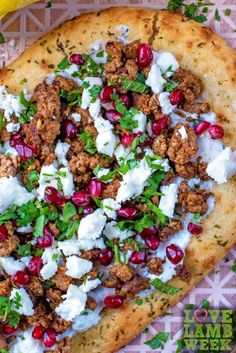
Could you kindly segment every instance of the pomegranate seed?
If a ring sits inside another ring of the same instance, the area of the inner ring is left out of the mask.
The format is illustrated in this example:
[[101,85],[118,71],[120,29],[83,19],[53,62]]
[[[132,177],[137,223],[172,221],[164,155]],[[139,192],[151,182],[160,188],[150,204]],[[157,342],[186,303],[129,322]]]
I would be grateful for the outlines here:
[[72,121],[67,120],[62,123],[62,131],[63,135],[71,139],[75,138],[78,132],[78,130],[76,126]]
[[167,129],[169,125],[169,120],[167,116],[163,116],[162,118],[158,119],[155,120],[152,126],[152,130],[155,135],[159,135],[161,134],[163,130]]
[[10,144],[11,147],[15,147],[19,142],[22,142],[22,136],[19,134],[17,134],[13,136],[9,144]]
[[141,237],[145,237],[149,236],[156,235],[157,231],[157,227],[153,226],[151,226],[147,228],[144,228],[142,232],[140,233]]
[[[127,108],[129,108],[131,104],[131,102],[130,97],[126,94],[122,94],[120,95],[119,96],[119,97],[122,101],[126,107]],[[112,105],[116,110],[116,103],[114,100],[112,103]]]
[[112,101],[111,95],[113,94],[117,94],[117,90],[115,86],[105,86],[102,90],[100,94],[100,98],[103,104],[104,103],[108,103]]
[[99,255],[99,259],[100,263],[104,266],[108,266],[112,261],[114,257],[114,250],[113,252],[112,248],[108,247],[102,250],[101,251]]
[[133,219],[136,215],[138,211],[135,207],[129,206],[131,207],[123,207],[116,211],[117,214],[123,218],[129,219]]
[[138,264],[145,263],[146,261],[146,253],[142,251],[133,251],[133,252],[128,260],[134,264]]
[[190,233],[196,235],[201,234],[203,231],[203,227],[199,225],[197,225],[193,223],[189,223],[187,228]]
[[148,248],[152,250],[157,250],[160,244],[160,242],[159,238],[155,235],[150,235],[145,238],[145,243]]
[[42,326],[38,325],[39,326],[35,326],[32,332],[32,336],[34,339],[41,340],[43,337],[44,328]]
[[218,125],[211,125],[208,130],[213,140],[214,139],[218,139],[223,138],[224,134],[224,131],[222,127]]
[[1,225],[0,228],[0,242],[2,242],[6,240],[8,236],[8,232],[6,227]]
[[89,184],[88,189],[89,194],[92,196],[99,197],[101,196],[102,188],[102,182],[100,180],[96,179],[92,179]]
[[183,93],[180,89],[177,89],[173,90],[170,94],[169,99],[171,104],[174,105],[178,105],[183,101],[184,97]]
[[34,257],[30,260],[28,267],[28,270],[31,274],[38,275],[40,274],[40,270],[41,270],[43,266],[43,262],[41,258],[42,257],[36,256]]
[[39,247],[42,248],[51,247],[53,243],[54,239],[54,238],[50,230],[46,225],[43,229],[43,235],[45,236],[39,237],[37,238],[37,242]]
[[117,111],[112,109],[105,112],[105,118],[111,122],[109,123],[115,124],[118,120],[122,118],[122,114],[121,114]]
[[45,347],[49,348],[55,345],[57,341],[56,336],[55,330],[51,328],[47,328],[49,329],[45,329],[43,333],[43,342]]
[[211,124],[210,123],[206,121],[203,121],[201,122],[196,126],[194,130],[195,130],[196,135],[200,135],[201,134],[209,128]]
[[112,295],[114,296],[109,296],[105,297],[104,302],[105,307],[112,309],[116,309],[122,306],[124,302],[124,298],[122,296],[118,295]]
[[127,135],[123,135],[121,138],[121,142],[124,147],[130,147],[132,144],[134,140],[135,136],[135,135],[130,134],[126,134]]
[[15,285],[19,286],[23,286],[27,284],[28,283],[30,278],[29,278],[28,274],[23,271],[17,271],[12,277],[12,281]]
[[16,143],[14,147],[20,156],[23,160],[31,159],[33,156],[37,151],[32,145],[28,144],[25,144],[23,141],[21,142]]
[[2,328],[2,333],[8,335],[9,335],[15,332],[17,328],[18,327],[11,327],[8,323],[4,323],[1,328]]
[[94,210],[93,207],[88,205],[89,206],[85,206],[83,210],[83,214],[86,215],[93,213]]
[[83,65],[86,63],[84,59],[83,60],[82,55],[78,54],[72,54],[70,57],[70,61],[72,64]]
[[52,204],[53,204],[59,207],[63,207],[65,203],[65,199],[63,195],[56,189],[54,187],[48,186],[45,188],[44,197],[47,203]]
[[90,202],[90,197],[88,193],[89,192],[87,192],[83,190],[76,192],[72,195],[72,202],[77,206],[87,206]]
[[151,47],[147,44],[142,44],[138,47],[137,52],[137,62],[140,67],[146,67],[151,64],[151,63],[153,59],[153,55]]
[[184,255],[184,254],[181,248],[178,246],[174,244],[172,244],[166,247],[166,254],[168,258],[172,263],[176,265],[177,264],[183,259]]

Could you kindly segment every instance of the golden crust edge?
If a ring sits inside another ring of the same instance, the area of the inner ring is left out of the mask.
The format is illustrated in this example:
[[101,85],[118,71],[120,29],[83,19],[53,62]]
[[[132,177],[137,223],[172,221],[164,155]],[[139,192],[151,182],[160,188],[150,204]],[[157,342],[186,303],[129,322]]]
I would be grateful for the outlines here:
[[[72,353],[81,352],[92,353],[112,353],[127,343],[139,333],[148,324],[157,316],[164,312],[168,308],[162,303],[168,299],[171,305],[175,304],[195,286],[227,253],[233,246],[235,242],[236,210],[236,203],[233,197],[236,186],[236,179],[227,184],[216,188],[216,209],[204,222],[204,241],[199,245],[195,237],[190,244],[186,254],[185,262],[193,271],[193,278],[189,285],[176,278],[172,279],[168,284],[182,288],[178,295],[171,297],[156,292],[149,302],[138,307],[134,302],[115,312],[106,312],[100,324],[86,332],[78,335],[73,340]],[[233,118],[235,111],[233,104],[236,100],[235,79],[236,56],[223,40],[210,30],[192,21],[187,21],[180,15],[157,11],[130,8],[126,8],[125,17],[122,8],[113,8],[99,12],[109,17],[112,10],[112,23],[124,23],[132,13],[135,19],[145,13],[146,18],[156,24],[153,42],[154,49],[165,49],[173,52],[185,67],[191,69],[202,78],[207,87],[206,92],[211,93],[208,97],[215,111],[222,114],[222,107],[214,99],[216,92],[219,102],[224,95],[221,90],[215,92],[212,87],[202,75],[201,69],[205,69],[191,60],[196,60],[195,56],[190,56],[189,41],[198,38],[208,41],[210,37],[217,47],[218,53],[216,63],[223,71],[227,78],[226,83],[223,83],[223,91],[230,91],[230,103],[224,104],[224,112],[227,118],[221,122],[226,130],[226,142],[235,147],[233,136],[236,126],[236,122]],[[65,33],[73,30],[73,21],[77,21],[78,26],[84,26],[88,21],[94,23],[94,18],[98,13],[85,15],[79,20],[68,21],[58,29],[42,38],[11,65],[0,71],[0,83],[8,85],[11,91],[16,91],[20,88],[18,76],[30,66],[29,75],[32,75],[32,71],[36,65],[28,65],[27,60],[34,55],[38,58],[45,58],[44,62],[39,65],[40,69],[36,76],[31,80],[34,85],[52,70],[48,67],[50,63],[48,51],[42,43],[45,38],[49,41],[49,47],[55,45],[54,41],[60,31],[65,29]],[[185,21],[190,31],[188,41],[181,43],[182,47],[171,42],[169,37],[177,34]],[[142,36],[136,35],[137,29],[134,30],[134,34],[129,37],[130,40],[140,38],[144,41],[153,38],[149,27]],[[59,50],[53,57],[55,64],[65,55]],[[166,37],[161,39],[159,33],[164,33]],[[88,47],[83,45],[78,45],[81,50]],[[104,39],[110,38],[102,32]],[[192,38],[191,28],[194,28],[194,34]],[[183,55],[183,49],[187,50],[186,55]],[[226,246],[219,245],[227,241]],[[221,216],[222,207],[225,212]],[[213,49],[206,46],[206,50]],[[221,228],[214,228],[215,224]],[[225,62],[225,53],[228,57]],[[210,233],[214,229],[214,235]],[[11,72],[17,68],[19,70]],[[118,15],[118,21],[115,20]]]

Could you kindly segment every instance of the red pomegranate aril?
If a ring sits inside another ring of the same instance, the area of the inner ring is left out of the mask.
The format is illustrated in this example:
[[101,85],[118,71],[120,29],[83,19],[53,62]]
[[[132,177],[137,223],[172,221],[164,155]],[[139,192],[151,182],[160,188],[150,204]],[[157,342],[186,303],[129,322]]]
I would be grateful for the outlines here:
[[43,337],[44,328],[42,326],[38,325],[39,326],[35,326],[32,332],[32,337],[37,340],[41,340]]
[[21,286],[22,286],[26,285],[29,281],[29,279],[30,279],[28,274],[23,271],[17,271],[12,277],[12,282],[16,285],[20,287]]
[[121,94],[119,97],[122,101],[126,107],[127,108],[129,108],[131,104],[131,100],[129,96],[126,94]]
[[140,233],[141,237],[144,237],[151,236],[156,234],[158,229],[157,228],[156,226],[151,226],[147,228],[144,228],[142,232]]
[[17,134],[13,136],[9,144],[10,144],[11,147],[15,147],[19,142],[22,142],[22,136],[19,134]]
[[114,250],[113,252],[112,248],[108,247],[106,248],[101,250],[101,251],[99,255],[99,259],[100,263],[104,266],[108,266],[112,261],[114,257]]
[[78,132],[78,130],[76,126],[72,121],[67,120],[65,121],[64,121],[62,125],[62,129],[63,135],[71,139],[75,138]]
[[6,240],[8,236],[8,232],[6,227],[2,225],[0,227],[0,242],[2,242]]
[[102,90],[100,94],[100,98],[102,102],[103,103],[107,103],[112,102],[112,100],[111,95],[113,94],[117,94],[117,90],[115,86],[105,86]]
[[89,206],[85,206],[83,210],[83,214],[86,215],[90,214],[94,212],[94,210],[92,206],[88,205]]
[[194,235],[198,235],[202,233],[203,231],[203,227],[200,225],[195,224],[190,222],[191,223],[189,223],[187,228],[190,233]]
[[133,252],[130,257],[129,260],[131,263],[136,264],[140,264],[145,263],[147,259],[146,257],[146,253],[143,251],[133,251]]
[[78,54],[72,54],[70,57],[70,62],[73,64],[80,65],[84,65],[86,62],[85,61],[82,57],[82,55]]
[[183,92],[179,89],[174,89],[170,94],[169,99],[171,104],[174,105],[178,105],[183,101],[184,97]]
[[36,152],[37,152],[36,148],[29,144],[25,144],[22,140],[21,142],[16,143],[14,147],[20,156],[23,160],[31,159]]
[[152,63],[153,57],[152,48],[147,44],[142,44],[138,47],[137,52],[137,60],[138,66],[142,68],[146,67]]
[[17,328],[18,327],[11,327],[8,323],[4,323],[1,328],[2,329],[2,333],[6,335],[9,335],[15,332]]
[[219,139],[223,138],[224,134],[224,131],[222,127],[221,126],[212,124],[209,128],[208,130],[210,134],[212,139]]
[[160,244],[160,240],[159,240],[158,236],[154,235],[150,235],[145,238],[145,243],[146,245],[149,249],[154,251],[157,250]]
[[59,207],[63,207],[65,203],[65,199],[64,197],[58,190],[51,186],[47,186],[45,189],[44,196],[45,200],[50,204],[53,204]]
[[43,333],[43,342],[45,347],[49,348],[55,345],[57,341],[56,337],[56,333],[54,329],[50,328],[46,329],[45,329]]
[[122,296],[118,295],[114,295],[112,296],[113,295],[105,297],[104,302],[105,307],[112,309],[116,309],[122,306],[124,302],[124,298]]
[[131,207],[123,207],[116,211],[117,214],[121,217],[127,219],[131,219],[135,218],[136,215],[138,211],[135,207],[129,206]]
[[100,180],[96,179],[92,179],[89,184],[88,188],[88,192],[91,196],[100,197],[102,192],[102,182]]
[[105,118],[109,121],[111,122],[109,123],[115,124],[117,121],[123,117],[122,114],[121,115],[118,111],[111,109],[112,110],[107,110],[105,113]]
[[43,229],[43,236],[37,238],[37,242],[39,247],[42,248],[51,247],[53,243],[54,239],[53,235],[50,230],[49,227],[45,226]]
[[152,129],[153,133],[158,136],[159,135],[161,134],[163,130],[167,129],[169,125],[169,120],[167,116],[163,116],[162,118],[157,119],[153,122]]
[[166,253],[167,257],[172,263],[176,265],[177,264],[183,259],[184,255],[184,254],[181,248],[178,246],[174,244],[172,244],[166,247]]
[[31,274],[35,275],[39,275],[40,274],[40,270],[41,270],[43,266],[43,262],[41,258],[42,257],[37,256],[33,257],[30,261],[28,266],[28,270]]
[[134,140],[135,136],[135,135],[130,134],[126,134],[127,135],[123,135],[121,138],[121,142],[124,147],[130,147],[132,144]]
[[196,135],[200,135],[209,128],[211,124],[210,123],[206,121],[203,121],[201,122],[196,126],[194,130]]
[[81,206],[83,207],[88,205],[90,202],[90,197],[87,191],[81,190],[82,191],[75,192],[72,196],[72,201],[75,205],[80,207]]

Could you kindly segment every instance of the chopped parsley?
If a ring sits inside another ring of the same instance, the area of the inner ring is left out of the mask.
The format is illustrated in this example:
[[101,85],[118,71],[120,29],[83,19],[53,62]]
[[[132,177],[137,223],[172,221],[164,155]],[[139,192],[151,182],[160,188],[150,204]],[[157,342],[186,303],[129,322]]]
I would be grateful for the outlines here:
[[116,102],[116,109],[120,114],[124,115],[127,111],[127,109],[124,103],[119,97],[117,94],[111,94],[111,99]]
[[138,127],[138,121],[134,119],[134,116],[140,112],[135,108],[133,107],[128,111],[126,111],[124,116],[120,119],[118,120],[122,128],[126,129],[127,130],[133,130],[133,129]]
[[0,353],[10,353],[8,351],[2,348],[0,349]]
[[67,202],[63,208],[62,215],[63,213],[63,220],[64,222],[68,222],[70,219],[72,217],[78,214],[77,213],[75,206],[70,202]]
[[154,287],[156,289],[162,292],[170,295],[174,295],[178,293],[180,289],[178,288],[173,287],[166,284],[159,279],[157,278],[155,278],[151,283]]
[[25,187],[26,187],[26,189],[30,192],[32,191],[36,184],[36,183],[39,179],[39,172],[37,170],[33,170],[29,172],[27,176],[28,180],[28,182]]
[[0,297],[0,315],[3,322],[7,320],[10,327],[16,327],[20,321],[20,314],[16,311],[22,306],[21,301],[21,296],[17,291],[14,298],[12,299],[5,297]]
[[0,44],[4,44],[5,43],[5,39],[2,33],[0,33]]
[[164,86],[165,86],[166,91],[169,92],[173,91],[178,85],[178,83],[174,82],[166,82]]
[[146,93],[148,91],[148,87],[145,84],[138,81],[133,81],[126,78],[122,78],[122,88],[128,90],[138,93]]
[[165,344],[168,340],[170,334],[166,332],[158,332],[156,335],[149,340],[145,342],[144,343],[150,347],[150,348],[155,349],[161,348],[162,350],[164,347],[164,342]]
[[19,120],[20,123],[25,124],[28,122],[29,122],[30,118],[36,113],[36,108],[35,104],[34,104],[26,99],[23,92],[20,92],[20,103],[26,108],[21,111],[21,112]]
[[85,151],[91,154],[93,154],[97,153],[97,151],[95,139],[93,135],[89,132],[88,131],[84,131],[84,132],[78,135],[78,136],[82,141],[84,143],[84,147]]
[[70,67],[71,64],[68,58],[69,57],[64,57],[61,61],[57,66],[58,69],[60,70],[64,70]]
[[70,91],[71,92],[67,92],[63,90],[60,91],[60,97],[66,100],[69,106],[77,105],[81,105],[81,97],[82,91],[80,87],[79,89],[75,89]]
[[221,19],[221,17],[217,8],[215,11],[214,17],[216,21],[220,21]]
[[91,98],[91,103],[94,103],[97,99],[102,89],[102,86],[98,85],[99,84],[95,84],[92,86],[93,87],[89,89],[89,93]]
[[27,243],[27,244],[20,245],[17,249],[16,251],[18,255],[23,256],[30,256],[31,254],[31,243]]
[[119,248],[117,244],[116,245],[115,243],[114,248],[115,262],[119,264],[121,261],[120,256],[120,252]]
[[193,218],[193,223],[199,223],[201,215],[199,212],[195,214]]
[[234,259],[233,264],[231,270],[232,268],[232,271],[236,273],[236,259]]
[[2,114],[0,114],[0,131],[4,126],[4,119]]
[[143,301],[143,300],[139,298],[135,300],[135,303],[138,305],[142,305]]
[[34,228],[33,234],[37,237],[42,236],[43,232],[43,230],[45,222],[45,215],[43,215],[39,216],[36,220],[36,222]]
[[145,84],[145,77],[143,73],[138,72],[136,76],[136,81],[140,83]]

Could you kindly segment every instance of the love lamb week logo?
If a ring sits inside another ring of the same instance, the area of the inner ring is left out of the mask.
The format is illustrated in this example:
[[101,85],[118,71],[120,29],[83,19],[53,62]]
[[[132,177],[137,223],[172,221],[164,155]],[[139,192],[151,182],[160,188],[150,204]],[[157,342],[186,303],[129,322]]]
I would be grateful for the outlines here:
[[198,350],[202,351],[211,352],[215,351],[224,352],[231,351],[232,347],[231,345],[233,338],[233,328],[234,324],[233,315],[234,314],[233,310],[224,309],[220,310],[214,310],[202,308],[203,309],[184,310],[184,332],[183,339],[185,346],[186,352],[197,352]]

